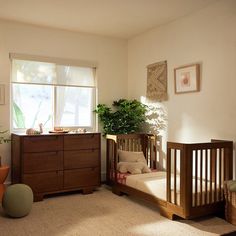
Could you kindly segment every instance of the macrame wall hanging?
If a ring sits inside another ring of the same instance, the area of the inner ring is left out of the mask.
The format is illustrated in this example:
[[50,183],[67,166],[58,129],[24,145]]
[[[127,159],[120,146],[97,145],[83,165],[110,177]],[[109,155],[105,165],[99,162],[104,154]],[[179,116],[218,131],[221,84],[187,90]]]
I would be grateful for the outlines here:
[[164,61],[152,64],[151,64],[147,66],[147,88],[146,97],[151,100],[154,101],[163,101],[167,100],[168,96],[167,95],[167,61]]

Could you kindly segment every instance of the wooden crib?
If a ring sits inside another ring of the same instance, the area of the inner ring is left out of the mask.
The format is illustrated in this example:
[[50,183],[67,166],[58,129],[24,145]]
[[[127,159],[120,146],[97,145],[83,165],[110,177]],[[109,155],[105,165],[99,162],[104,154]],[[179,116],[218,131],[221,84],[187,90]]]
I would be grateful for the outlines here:
[[136,188],[128,185],[120,180],[120,174],[117,170],[117,164],[119,161],[118,150],[135,151],[142,151],[146,159],[148,165],[153,171],[159,174],[157,169],[158,163],[157,157],[158,143],[157,137],[153,135],[143,134],[129,134],[125,135],[107,135],[107,183],[112,186],[113,193],[120,195],[123,193],[135,196],[147,201],[155,204],[160,209],[160,213],[164,216],[173,219],[177,216],[186,219],[190,219],[201,216],[216,213],[223,213],[224,207],[223,182],[232,178],[233,154],[233,142],[229,141],[212,140],[210,143],[197,143],[191,144],[167,142],[167,148],[165,180],[165,199],[153,195]]

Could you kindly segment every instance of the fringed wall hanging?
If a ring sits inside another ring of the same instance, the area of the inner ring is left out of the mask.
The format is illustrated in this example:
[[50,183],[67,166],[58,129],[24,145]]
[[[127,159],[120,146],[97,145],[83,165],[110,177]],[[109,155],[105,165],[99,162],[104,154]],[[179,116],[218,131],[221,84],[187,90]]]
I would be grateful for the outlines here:
[[167,100],[168,96],[167,95],[167,61],[164,61],[152,64],[151,64],[147,66],[147,88],[146,97],[151,100],[154,101],[163,101]]

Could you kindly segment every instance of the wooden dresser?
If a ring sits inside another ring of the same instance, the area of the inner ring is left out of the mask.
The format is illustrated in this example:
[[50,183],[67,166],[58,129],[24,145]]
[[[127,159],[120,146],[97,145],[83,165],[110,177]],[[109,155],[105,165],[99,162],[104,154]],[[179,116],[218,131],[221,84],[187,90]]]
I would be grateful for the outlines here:
[[87,133],[85,134],[54,134],[30,135],[24,135],[12,134],[12,183],[24,183],[30,186],[34,193],[34,200],[37,201],[42,200],[44,195],[53,193],[77,190],[82,190],[84,194],[91,193],[96,187],[100,186],[101,174],[100,168],[101,152],[101,137],[100,133]]

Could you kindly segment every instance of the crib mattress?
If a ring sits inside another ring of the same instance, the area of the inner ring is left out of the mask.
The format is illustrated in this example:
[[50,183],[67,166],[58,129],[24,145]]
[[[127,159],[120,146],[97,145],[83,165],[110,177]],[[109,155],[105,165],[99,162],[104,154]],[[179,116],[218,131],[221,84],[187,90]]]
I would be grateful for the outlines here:
[[[166,183],[167,185],[166,176],[166,172],[158,171],[157,172],[153,172],[149,173],[133,175],[129,175],[125,177],[125,184],[128,186],[141,191],[152,195],[162,200],[166,201],[166,195],[167,197],[166,188]],[[197,190],[198,188],[197,197],[197,202],[195,202],[195,193],[193,193],[193,205],[199,205],[200,201],[200,198],[202,198],[202,202],[205,203],[205,193],[207,197],[206,201],[207,201],[209,204],[211,196],[213,198],[214,196],[209,194],[209,191],[203,191],[201,195],[200,192],[200,181],[197,181]],[[176,181],[176,190],[177,204],[181,203],[180,202],[180,180],[179,176],[177,176]],[[171,177],[171,198],[173,202],[174,196],[174,179],[175,178]],[[193,191],[195,188],[195,179],[193,179]],[[219,190],[219,186],[217,186],[217,192],[221,191],[223,190]],[[203,185],[205,186],[205,181],[203,181]],[[123,183],[124,185],[124,180]]]
[[[153,195],[158,198],[164,200],[166,200],[166,172],[160,172],[162,171],[158,172],[154,172],[142,174],[132,175],[128,175],[126,178],[126,185],[139,190],[146,193]],[[177,194],[179,191],[179,183],[177,185]],[[179,182],[179,178],[178,177],[178,182]]]

